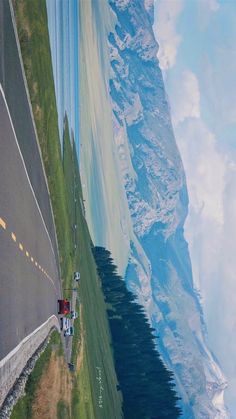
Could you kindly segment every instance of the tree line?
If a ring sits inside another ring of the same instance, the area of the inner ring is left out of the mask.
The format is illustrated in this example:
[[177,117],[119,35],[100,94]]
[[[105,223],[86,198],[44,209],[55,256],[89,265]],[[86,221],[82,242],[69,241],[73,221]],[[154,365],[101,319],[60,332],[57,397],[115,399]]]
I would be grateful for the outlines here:
[[174,419],[180,417],[182,411],[178,406],[179,399],[174,388],[173,373],[168,370],[164,365],[156,348],[155,343],[156,338],[153,334],[154,329],[152,329],[146,317],[142,306],[135,301],[135,296],[126,288],[125,281],[118,275],[116,266],[109,251],[102,247],[95,246],[93,251],[107,306],[107,312],[112,338],[113,349],[116,371],[119,383],[118,390],[121,390],[123,397],[123,408],[124,418],[131,419],[160,419],[165,418]]

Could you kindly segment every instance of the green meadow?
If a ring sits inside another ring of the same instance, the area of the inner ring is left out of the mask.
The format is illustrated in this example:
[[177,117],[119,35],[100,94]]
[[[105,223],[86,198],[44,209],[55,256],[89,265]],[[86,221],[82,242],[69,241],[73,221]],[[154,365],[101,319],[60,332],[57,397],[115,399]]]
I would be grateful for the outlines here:
[[[81,279],[78,290],[77,309],[81,315],[75,323],[76,327],[72,348],[72,360],[78,366],[73,378],[73,387],[71,403],[71,418],[106,419],[122,418],[122,399],[121,394],[117,389],[117,381],[114,364],[111,339],[102,290],[91,249],[91,240],[85,217],[84,204],[78,163],[72,136],[69,132],[66,115],[64,122],[64,129],[63,150],[61,150],[57,120],[57,113],[47,23],[46,5],[45,0],[15,0],[14,6],[22,54],[36,126],[49,187],[56,227],[59,249],[59,255],[63,289],[71,288],[74,269],[81,272]],[[57,416],[70,415],[62,402],[58,407]],[[70,291],[65,291],[65,296],[70,297]]]

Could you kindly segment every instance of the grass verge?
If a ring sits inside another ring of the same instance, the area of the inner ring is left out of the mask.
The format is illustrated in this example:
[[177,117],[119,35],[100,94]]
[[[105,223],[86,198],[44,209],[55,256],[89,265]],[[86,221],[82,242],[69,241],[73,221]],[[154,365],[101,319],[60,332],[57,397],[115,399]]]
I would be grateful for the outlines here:
[[[80,303],[77,302],[77,311],[82,304],[83,322],[80,332],[79,323],[75,321],[76,328],[72,350],[72,358],[75,362],[79,352],[79,347],[78,343],[82,333],[84,342],[79,371],[75,373],[71,405],[72,418],[105,419],[114,419],[122,417],[121,410],[121,395],[117,390],[117,381],[112,354],[111,341],[104,300],[96,270],[95,264],[91,250],[91,241],[84,215],[83,198],[76,152],[70,137],[66,119],[65,117],[63,154],[62,158],[58,127],[55,95],[49,41],[45,0],[15,0],[14,5],[21,48],[34,116],[44,164],[47,176],[57,232],[63,289],[71,288],[72,271],[79,269],[81,273],[81,282],[79,286]],[[56,408],[60,415],[65,406],[59,403]]]
[[58,120],[50,50],[49,43],[49,37],[47,25],[47,17],[46,4],[44,0],[15,0],[14,4],[19,38],[20,42],[26,76],[41,150],[45,169],[47,176],[57,233],[62,280],[65,289],[70,282],[73,262],[73,243],[71,233],[71,222],[69,216],[67,201],[67,191],[63,168],[63,162],[61,156],[61,147],[59,139]]
[[74,393],[72,408],[73,418],[78,414],[83,418],[99,418],[103,419],[108,418],[119,418],[122,416],[121,411],[121,395],[117,390],[117,380],[114,365],[110,333],[108,324],[104,299],[93,256],[91,249],[91,240],[84,214],[82,189],[79,174],[79,168],[75,159],[75,173],[77,196],[77,220],[78,248],[76,254],[76,264],[79,268],[81,275],[81,281],[79,287],[80,304],[82,305],[82,316],[83,320],[81,334],[84,338],[83,362],[77,380],[76,387],[80,397],[78,399]]
[[46,348],[37,361],[34,368],[27,381],[25,388],[25,395],[19,400],[15,406],[11,415],[11,419],[28,419],[32,417],[32,407],[35,396],[37,389],[39,383],[44,371],[48,364],[52,353],[53,348],[57,347],[57,353],[60,354],[62,350],[62,346],[60,336],[58,332],[54,331],[51,335],[49,343]]
[[62,419],[69,418],[70,416],[68,405],[62,400],[60,400],[57,404],[57,419]]

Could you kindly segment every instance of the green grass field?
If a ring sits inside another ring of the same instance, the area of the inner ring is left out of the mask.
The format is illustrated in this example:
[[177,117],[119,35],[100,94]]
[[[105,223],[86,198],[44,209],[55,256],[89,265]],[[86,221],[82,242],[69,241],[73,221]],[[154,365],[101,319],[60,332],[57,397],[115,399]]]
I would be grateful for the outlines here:
[[79,392],[79,400],[73,404],[74,417],[76,417],[76,412],[80,413],[80,418],[90,418],[113,419],[122,417],[121,410],[121,394],[116,390],[117,381],[114,366],[109,328],[106,313],[106,309],[99,279],[97,275],[96,267],[91,248],[91,240],[83,212],[82,190],[79,176],[78,167],[76,167],[76,178],[79,202],[77,214],[78,236],[78,252],[76,252],[76,264],[79,268],[81,275],[81,281],[79,287],[79,295],[82,306],[82,330],[85,334],[85,342],[83,364],[77,378],[77,384]]
[[[104,300],[96,270],[95,264],[91,250],[91,241],[84,215],[82,190],[76,154],[69,137],[69,133],[65,122],[64,139],[64,153],[62,158],[57,121],[57,114],[50,51],[45,0],[15,0],[14,4],[22,53],[38,135],[49,186],[57,233],[59,248],[59,254],[63,288],[71,288],[73,270],[79,270],[81,274],[81,280],[79,286],[79,295],[80,303],[76,303],[78,311],[81,303],[82,317],[77,323],[76,330],[73,342],[72,358],[75,363],[78,355],[83,333],[83,354],[81,358],[81,367],[75,374],[72,402],[72,418],[93,419],[114,419],[122,417],[121,407],[122,403],[121,393],[117,391],[117,380],[114,365],[111,341]],[[57,405],[59,419],[65,410],[64,405]]]

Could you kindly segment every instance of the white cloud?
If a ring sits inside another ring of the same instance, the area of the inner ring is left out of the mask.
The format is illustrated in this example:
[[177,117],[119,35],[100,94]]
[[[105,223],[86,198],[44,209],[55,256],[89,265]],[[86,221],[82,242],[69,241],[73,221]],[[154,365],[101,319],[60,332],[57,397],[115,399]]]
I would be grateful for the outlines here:
[[216,146],[216,140],[213,134],[209,131],[200,118],[189,118],[175,128],[177,141],[183,161],[186,173],[189,196],[189,214],[185,226],[185,234],[190,246],[190,252],[192,260],[194,279],[197,285],[204,289],[204,295],[208,294],[206,283],[215,271],[215,262],[221,248],[220,239],[224,222],[224,215],[223,200],[225,185],[226,162],[218,152]]
[[223,223],[223,196],[225,184],[225,161],[217,150],[215,137],[207,128],[204,124],[201,119],[191,119],[176,129],[178,143],[185,167],[187,173],[188,187],[190,198],[190,205],[194,208],[195,212],[222,225]]
[[177,51],[182,38],[176,31],[176,24],[179,16],[183,8],[183,1],[181,0],[176,1],[170,0],[161,0],[155,3],[155,23],[154,30],[159,46],[158,57],[160,64],[161,70],[166,70],[174,66],[176,61]]
[[[181,6],[177,5],[178,1],[164,1],[160,1],[159,16],[156,25],[162,24],[161,31],[157,28],[157,33],[160,44],[160,55],[162,67],[165,71],[165,79],[171,104],[173,123],[177,141],[185,168],[189,197],[189,213],[185,225],[185,235],[189,245],[193,271],[194,282],[198,286],[203,297],[203,308],[208,331],[210,346],[219,360],[230,384],[226,392],[226,399],[234,417],[236,417],[236,362],[235,358],[236,348],[236,261],[235,252],[236,230],[236,153],[233,144],[236,117],[235,94],[235,73],[236,67],[235,40],[235,8],[231,1],[220,4],[218,0],[202,0],[181,2]],[[188,21],[186,13],[182,28],[176,26],[183,4],[192,6],[192,22]],[[192,41],[196,60],[191,59],[190,41]],[[189,29],[189,37],[181,37],[181,31],[186,34],[186,28]],[[177,54],[180,43],[185,47]],[[191,24],[197,28],[196,32],[191,31]],[[191,68],[195,73],[191,73],[187,68]],[[194,75],[198,74],[199,79]]]
[[[232,46],[228,47],[226,41],[224,46],[215,45],[211,47],[215,57],[213,62],[206,54],[204,57],[201,64],[201,70],[202,74],[201,78],[202,90],[204,89],[204,97],[210,112],[214,115],[221,115],[220,119],[216,120],[217,126],[220,124],[230,124],[236,122],[236,109],[235,94],[236,84],[235,80],[236,66],[236,50],[234,45],[232,54]],[[236,32],[232,35],[232,39],[235,39]]]
[[211,11],[215,12],[219,10],[220,6],[220,5],[217,0],[210,0],[209,3],[209,7]]
[[197,78],[194,73],[188,70],[184,70],[181,74],[175,89],[175,94],[172,101],[172,119],[175,126],[182,122],[187,118],[200,118],[200,94],[198,82]]
[[207,127],[201,118],[200,105],[200,93],[198,80],[195,74],[186,69],[178,79],[178,84],[176,85],[175,94],[172,98],[172,117],[177,141],[184,164],[187,176],[189,196],[190,200],[190,210],[194,211],[201,218],[206,218],[215,222],[221,225],[223,224],[223,197],[225,182],[225,160],[217,150],[217,144],[215,136]]
[[235,192],[236,188],[236,171],[234,165],[229,163],[227,166],[226,180],[223,198],[224,224],[220,238],[221,247],[215,260],[215,275],[214,279],[209,290],[211,294],[211,304],[207,307],[209,336],[211,344],[214,345],[214,350],[223,366],[229,382],[229,386],[226,395],[226,402],[229,402],[233,413],[235,414],[236,410],[235,392],[236,376],[236,362],[235,358],[236,348],[236,306],[235,302],[236,290],[236,283],[235,279],[236,271],[235,245],[236,229],[236,196]]
[[197,17],[199,31],[205,31],[212,19],[214,14],[219,11],[220,5],[217,0],[197,0],[196,3],[197,8],[197,12],[196,19]]
[[185,167],[190,201],[189,212],[185,226],[185,235],[189,245],[193,271],[194,281],[201,291],[203,298],[203,307],[208,330],[208,336],[210,345],[220,362],[227,377],[229,384],[226,394],[226,401],[230,405],[232,412],[236,411],[235,393],[236,373],[236,363],[235,359],[236,345],[236,279],[236,270],[235,243],[236,231],[236,163],[230,160],[230,156],[225,156],[217,150],[217,140],[200,118],[190,118],[179,124],[176,128],[176,136]]

